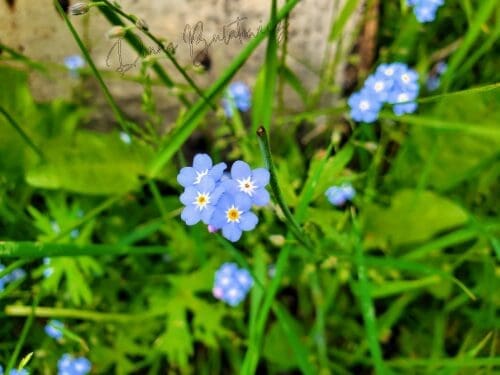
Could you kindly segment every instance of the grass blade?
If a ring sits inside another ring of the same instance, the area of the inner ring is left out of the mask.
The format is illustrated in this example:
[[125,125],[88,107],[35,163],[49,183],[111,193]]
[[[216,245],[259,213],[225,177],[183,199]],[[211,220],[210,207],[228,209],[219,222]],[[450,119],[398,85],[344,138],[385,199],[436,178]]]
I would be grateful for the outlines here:
[[[212,102],[218,95],[222,93],[223,89],[245,62],[252,53],[268,35],[264,33],[260,33],[253,37],[239,55],[237,56],[211,87],[206,90],[205,99],[200,99],[194,104],[184,116],[180,125],[172,135],[167,143],[159,153],[155,160],[151,164],[149,176],[152,178],[158,175],[163,166],[167,163],[201,122],[202,117],[208,109],[207,101]],[[284,5],[278,13],[275,23],[270,22],[264,27],[269,29],[286,17],[297,4],[300,0],[291,0]]]
[[87,244],[83,245],[77,244],[62,244],[31,242],[0,241],[0,257],[42,258],[45,257],[68,256],[88,256],[127,255],[166,254],[168,248],[165,246],[126,246],[122,245],[94,244]]

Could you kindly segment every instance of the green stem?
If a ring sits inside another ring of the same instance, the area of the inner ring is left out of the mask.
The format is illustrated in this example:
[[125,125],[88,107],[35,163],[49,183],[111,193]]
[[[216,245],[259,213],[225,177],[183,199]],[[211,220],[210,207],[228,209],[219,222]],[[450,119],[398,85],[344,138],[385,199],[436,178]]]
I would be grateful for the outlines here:
[[378,333],[375,308],[372,300],[371,287],[367,272],[367,267],[363,251],[361,240],[361,231],[358,222],[352,214],[353,232],[355,239],[355,257],[357,265],[358,281],[358,296],[360,303],[361,311],[365,326],[366,335],[373,362],[375,369],[375,374],[379,375],[388,373],[384,364],[382,352],[378,337]]
[[5,373],[9,374],[15,363],[18,357],[23,346],[32,324],[35,316],[35,309],[37,308],[39,301],[39,294],[34,299],[31,307],[29,307],[28,317],[25,322],[19,340],[18,340],[14,351],[8,363]]
[[17,123],[9,113],[2,107],[0,107],[0,113],[6,118],[10,125],[14,128],[27,144],[40,158],[44,159],[44,157],[43,153],[33,142],[29,137]]
[[24,265],[28,263],[28,260],[21,259],[12,263],[0,272],[0,279],[2,279],[5,275],[9,274],[16,269],[19,268],[23,267]]
[[[164,43],[163,43],[147,29],[139,28],[139,30],[143,33],[158,46],[184,78],[200,97],[205,99],[203,91],[202,91],[187,73],[185,69],[181,67],[170,51],[165,47]],[[135,24],[137,21],[137,17],[126,13],[106,0],[102,2],[114,11],[122,16],[131,22]],[[216,108],[212,103],[206,102],[215,110]]]
[[63,18],[66,24],[69,29],[92,71],[98,82],[114,114],[123,130],[129,133],[131,127],[135,127],[129,122],[125,120],[123,113],[112,96],[100,73],[97,68],[92,59],[89,52],[83,43],[76,30],[69,19],[67,15],[62,8],[58,0],[54,0],[55,7]]
[[274,196],[279,206],[283,212],[292,232],[299,242],[312,251],[314,248],[312,243],[302,230],[289,209],[285,202],[277,179],[275,167],[272,158],[268,136],[264,127],[260,127],[257,131],[259,145],[267,167],[270,173],[270,185]]
[[250,333],[249,342],[249,346],[242,367],[241,373],[247,375],[254,374],[258,364],[262,342],[263,335],[269,312],[274,302],[274,299],[278,291],[286,266],[287,266],[290,253],[290,245],[286,245],[281,251],[276,262],[275,274],[267,288],[261,308],[260,313],[255,323],[254,328]]
[[[181,124],[171,136],[168,143],[164,147],[153,162],[151,166],[149,175],[151,178],[156,176],[164,166],[172,157],[200,123],[203,115],[207,109],[207,105],[205,100],[199,99],[189,110],[185,115]],[[228,67],[211,87],[206,90],[206,100],[211,101],[218,95],[219,95],[227,84],[246,61],[250,55],[260,44],[268,34],[261,32],[251,39],[241,52],[231,63]],[[264,29],[269,29],[273,27],[288,15],[292,9],[296,6],[299,0],[289,0],[280,10],[276,18],[275,22],[269,22]]]
[[[146,53],[145,48],[141,40],[134,34],[130,32],[126,32],[124,36],[125,39],[134,50],[141,55],[143,55]],[[110,23],[116,26],[125,26],[125,25],[117,14],[110,8],[108,6],[104,7],[98,7],[101,12]],[[154,70],[163,83],[169,88],[176,86],[173,81],[158,62],[154,62],[152,66]],[[189,100],[182,93],[178,97],[183,104],[189,107],[191,104]]]
[[[108,313],[77,309],[52,308],[48,307],[36,307],[34,310],[34,316],[45,318],[63,318],[78,319],[96,321],[105,321],[125,323],[136,320],[141,320],[165,315],[169,312],[166,310],[150,311],[138,312],[134,314]],[[30,315],[33,307],[20,305],[9,305],[4,309],[7,316],[25,316]]]
[[45,257],[70,256],[126,255],[164,254],[167,248],[164,246],[128,246],[118,245],[96,244],[60,244],[50,243],[28,242],[0,241],[0,257],[40,258]]

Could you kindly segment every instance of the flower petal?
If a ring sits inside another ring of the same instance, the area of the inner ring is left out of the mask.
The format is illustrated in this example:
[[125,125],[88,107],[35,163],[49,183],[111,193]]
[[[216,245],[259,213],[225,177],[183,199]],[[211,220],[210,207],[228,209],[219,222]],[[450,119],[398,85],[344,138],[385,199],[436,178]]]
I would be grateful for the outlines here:
[[219,163],[214,166],[213,167],[210,172],[209,175],[216,181],[220,180],[224,172],[227,167],[226,163],[222,163]]
[[212,161],[209,155],[205,154],[197,154],[194,158],[193,162],[193,166],[195,170],[200,171],[208,170],[212,168]]
[[239,161],[234,162],[231,169],[231,177],[236,180],[240,179],[244,179],[250,177],[251,175],[251,170],[248,164],[242,161],[238,160]]
[[222,233],[224,237],[232,242],[236,242],[237,241],[241,238],[242,232],[241,230],[236,223],[230,223],[225,225],[222,229]]
[[256,226],[258,222],[258,218],[255,214],[251,212],[248,212],[241,215],[240,220],[239,226],[241,230],[245,231],[249,231],[254,229]]
[[258,206],[264,206],[268,204],[270,200],[270,196],[268,191],[266,189],[262,188],[256,190],[252,198],[253,199],[253,203]]
[[216,187],[215,188],[210,196],[211,198],[211,204],[215,206],[217,203],[219,199],[226,190],[225,190],[224,186],[220,185]]
[[202,192],[203,193],[210,193],[215,187],[215,182],[212,178],[208,176],[204,176],[200,181],[198,185],[197,186],[198,191]]
[[259,188],[265,187],[265,186],[269,184],[270,178],[270,174],[268,170],[264,168],[258,168],[253,170],[252,175],[252,179]]
[[185,205],[191,205],[196,199],[198,190],[192,186],[188,186],[185,190],[180,196],[180,201]]
[[200,212],[195,206],[191,205],[189,205],[184,208],[181,214],[181,219],[188,225],[193,225],[199,222],[201,218],[200,216]]
[[201,219],[203,222],[204,223],[208,225],[215,210],[215,207],[213,206],[206,206],[201,212]]
[[197,174],[196,173],[195,169],[191,167],[185,167],[181,169],[179,175],[178,173],[177,180],[178,182],[181,186],[186,187],[191,185],[195,182]]
[[234,195],[234,202],[238,209],[244,212],[249,211],[252,205],[252,201],[251,198],[246,194],[244,193],[238,193]]
[[212,215],[210,219],[209,225],[213,226],[214,228],[219,229],[223,227],[226,223],[227,221],[225,213],[225,211],[219,208],[217,208]]

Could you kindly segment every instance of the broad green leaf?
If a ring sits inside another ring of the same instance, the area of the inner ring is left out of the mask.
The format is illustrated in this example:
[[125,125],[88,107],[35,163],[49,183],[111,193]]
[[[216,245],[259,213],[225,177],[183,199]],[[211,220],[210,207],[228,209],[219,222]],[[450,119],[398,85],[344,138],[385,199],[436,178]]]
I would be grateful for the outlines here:
[[422,242],[430,239],[439,233],[463,225],[467,220],[467,215],[463,209],[448,199],[430,191],[418,192],[414,190],[404,189],[393,194],[389,208],[374,204],[365,207],[363,214],[365,241],[365,247],[381,246],[387,248]]
[[139,182],[139,176],[146,174],[146,166],[152,151],[145,146],[133,142],[131,145],[124,144],[116,133],[104,134],[83,131],[76,134],[73,139],[63,138],[48,141],[44,146],[48,160],[31,167],[27,172],[26,179],[29,184],[36,187],[50,189],[62,189],[72,192],[98,195],[123,193],[137,189]]
[[[432,129],[416,124],[411,126],[411,135],[404,144],[390,171],[391,182],[409,184],[416,184],[419,180],[423,187],[430,186],[440,190],[448,190],[465,180],[472,179],[479,174],[481,183],[486,178],[490,179],[490,186],[496,179],[488,173],[494,170],[500,147],[500,138],[493,135],[498,133],[497,125],[500,121],[500,111],[494,110],[500,106],[500,90],[478,94],[444,97],[430,110],[430,116],[435,119],[446,119],[447,124],[460,123],[466,123],[477,128],[482,129],[483,133],[474,134],[463,131],[456,131],[438,126]],[[424,171],[427,175],[425,181],[421,181]],[[491,135],[485,136],[490,131]],[[494,173],[498,175],[498,169]]]

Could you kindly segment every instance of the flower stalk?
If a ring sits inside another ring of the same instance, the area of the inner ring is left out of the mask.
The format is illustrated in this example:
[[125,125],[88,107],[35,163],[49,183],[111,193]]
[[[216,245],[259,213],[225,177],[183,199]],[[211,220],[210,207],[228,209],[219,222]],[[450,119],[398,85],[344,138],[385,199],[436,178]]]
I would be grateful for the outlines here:
[[257,131],[257,133],[260,149],[266,164],[266,168],[270,171],[270,185],[274,196],[278,205],[281,209],[292,232],[298,241],[308,249],[312,251],[314,247],[311,241],[298,224],[285,202],[277,179],[275,167],[273,161],[268,137],[265,128],[261,126]]

